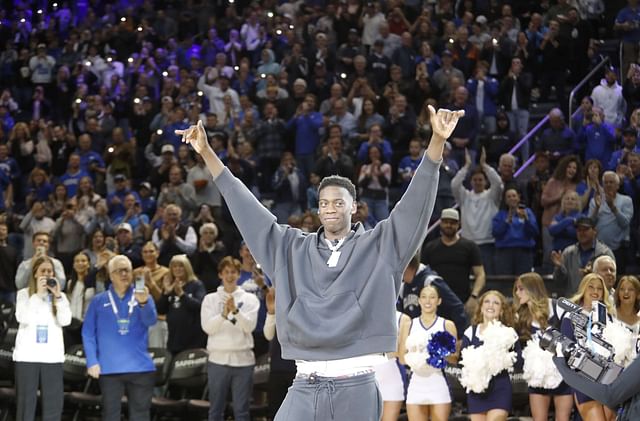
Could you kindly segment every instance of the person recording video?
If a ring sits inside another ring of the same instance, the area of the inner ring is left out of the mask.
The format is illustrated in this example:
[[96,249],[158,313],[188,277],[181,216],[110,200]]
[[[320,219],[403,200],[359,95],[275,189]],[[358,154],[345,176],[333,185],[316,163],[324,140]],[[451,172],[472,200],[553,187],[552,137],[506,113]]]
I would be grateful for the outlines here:
[[19,324],[13,355],[15,364],[17,420],[35,420],[38,398],[37,393],[40,386],[42,406],[42,420],[61,419],[64,399],[63,374],[64,351],[63,328],[71,323],[72,316],[69,301],[61,289],[60,283],[54,276],[54,265],[51,258],[43,254],[33,260],[30,276],[26,287],[18,291],[15,316]]

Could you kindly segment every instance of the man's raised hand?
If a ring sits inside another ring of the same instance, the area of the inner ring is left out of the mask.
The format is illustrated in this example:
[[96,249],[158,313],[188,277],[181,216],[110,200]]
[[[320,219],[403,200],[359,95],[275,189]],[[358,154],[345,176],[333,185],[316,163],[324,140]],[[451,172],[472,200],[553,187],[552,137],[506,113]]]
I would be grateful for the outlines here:
[[190,144],[198,154],[201,154],[209,145],[206,131],[200,119],[197,124],[193,125],[188,128],[184,130],[175,130],[175,134],[182,136],[182,142]]
[[436,112],[435,108],[431,105],[427,105],[430,112],[430,120],[433,134],[440,137],[445,140],[450,137],[459,119],[463,117],[465,113],[464,110],[452,111],[441,108]]

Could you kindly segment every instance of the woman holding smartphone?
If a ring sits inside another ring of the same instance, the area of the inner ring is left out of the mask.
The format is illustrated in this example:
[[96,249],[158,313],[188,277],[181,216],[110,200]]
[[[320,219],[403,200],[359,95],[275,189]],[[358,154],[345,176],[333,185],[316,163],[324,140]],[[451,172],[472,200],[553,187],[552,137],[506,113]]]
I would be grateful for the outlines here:
[[66,296],[62,293],[60,284],[54,277],[53,260],[44,254],[35,258],[27,287],[17,291],[16,318],[19,324],[13,355],[15,363],[15,371],[17,398],[17,420],[26,421],[35,420],[36,408],[38,401],[37,391],[40,387],[42,402],[42,421],[61,420],[64,399],[63,390],[63,372],[64,352],[63,327],[70,324],[72,316],[70,306]]

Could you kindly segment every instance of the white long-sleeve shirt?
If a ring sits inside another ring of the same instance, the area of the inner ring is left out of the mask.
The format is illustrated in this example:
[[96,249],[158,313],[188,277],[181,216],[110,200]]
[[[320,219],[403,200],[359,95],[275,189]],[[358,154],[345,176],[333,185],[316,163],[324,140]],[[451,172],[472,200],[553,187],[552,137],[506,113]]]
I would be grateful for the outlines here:
[[452,191],[457,203],[459,204],[461,212],[461,236],[474,242],[479,245],[492,243],[495,241],[492,235],[492,219],[498,211],[499,204],[501,199],[503,185],[500,177],[494,169],[487,165],[483,168],[490,184],[490,188],[479,193],[466,189],[463,184],[468,172],[468,168],[464,167],[455,175],[451,182]]
[[[16,318],[19,324],[12,360],[22,362],[59,363],[64,362],[64,344],[62,327],[70,324],[72,316],[69,303],[65,294],[61,292],[61,298],[57,300],[48,294],[43,297],[37,294],[29,295],[28,288],[23,288],[17,292],[16,309]],[[52,309],[52,300],[56,300],[56,315],[54,316]]]
[[[252,335],[257,323],[258,310],[260,305],[258,300],[254,294],[249,293],[238,287],[233,293],[228,294],[221,285],[216,292],[205,296],[201,308],[201,325],[204,332],[208,334],[207,349],[209,356],[209,361],[216,364],[238,367],[250,366],[255,364],[255,357],[253,351],[254,344]],[[229,295],[233,296],[238,311],[236,315],[230,314],[225,318],[222,314],[224,306]]]

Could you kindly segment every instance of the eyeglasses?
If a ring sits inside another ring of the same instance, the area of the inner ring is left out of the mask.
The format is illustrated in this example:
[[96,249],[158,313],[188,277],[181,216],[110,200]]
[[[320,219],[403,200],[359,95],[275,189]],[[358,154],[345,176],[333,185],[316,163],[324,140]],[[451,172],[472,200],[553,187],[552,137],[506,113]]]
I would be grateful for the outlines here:
[[120,275],[126,274],[131,272],[131,270],[130,268],[126,268],[122,267],[124,268],[117,268],[110,272],[113,273],[111,274],[117,273]]

